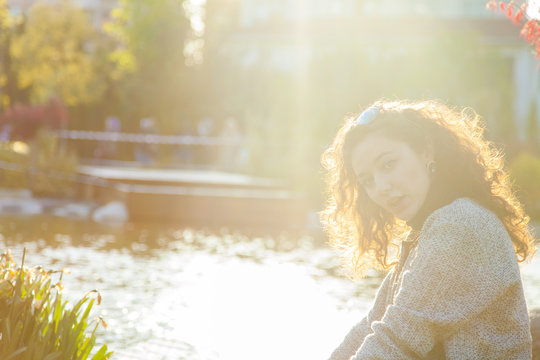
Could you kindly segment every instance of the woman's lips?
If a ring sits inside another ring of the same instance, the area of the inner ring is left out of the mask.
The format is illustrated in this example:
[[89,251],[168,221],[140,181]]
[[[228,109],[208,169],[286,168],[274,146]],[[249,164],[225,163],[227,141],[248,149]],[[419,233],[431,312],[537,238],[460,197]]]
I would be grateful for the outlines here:
[[400,196],[396,196],[389,199],[387,203],[390,209],[391,209],[394,211],[400,209],[403,205],[404,202],[403,201],[405,197],[404,195]]

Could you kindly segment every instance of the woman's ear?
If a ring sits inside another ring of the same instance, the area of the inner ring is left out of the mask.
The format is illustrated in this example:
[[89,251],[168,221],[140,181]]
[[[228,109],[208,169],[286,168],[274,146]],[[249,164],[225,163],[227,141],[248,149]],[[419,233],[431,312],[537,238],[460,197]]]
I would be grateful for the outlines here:
[[432,141],[431,142],[430,140],[426,142],[426,145],[424,150],[422,154],[423,158],[425,161],[427,163],[435,160],[434,147]]

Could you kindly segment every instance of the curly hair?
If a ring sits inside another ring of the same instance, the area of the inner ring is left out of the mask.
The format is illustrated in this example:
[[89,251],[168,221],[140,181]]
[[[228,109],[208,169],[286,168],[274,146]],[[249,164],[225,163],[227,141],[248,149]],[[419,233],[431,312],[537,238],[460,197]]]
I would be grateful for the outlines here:
[[405,223],[371,201],[364,189],[359,185],[352,167],[351,151],[367,134],[377,130],[389,137],[405,142],[414,150],[420,153],[430,148],[437,163],[437,171],[432,178],[433,183],[441,185],[457,197],[469,197],[494,212],[502,222],[510,235],[518,260],[522,262],[534,254],[534,239],[527,225],[529,220],[512,190],[511,182],[503,167],[502,153],[490,142],[484,139],[484,127],[480,117],[471,108],[457,110],[435,101],[408,102],[379,100],[372,105],[379,108],[379,113],[374,121],[368,124],[355,124],[354,117],[348,118],[337,134],[332,144],[322,155],[322,163],[327,171],[327,184],[328,200],[325,208],[320,214],[331,245],[341,251],[353,275],[362,275],[368,267],[388,269],[395,263],[395,253],[391,251],[394,241],[405,238],[410,229]]

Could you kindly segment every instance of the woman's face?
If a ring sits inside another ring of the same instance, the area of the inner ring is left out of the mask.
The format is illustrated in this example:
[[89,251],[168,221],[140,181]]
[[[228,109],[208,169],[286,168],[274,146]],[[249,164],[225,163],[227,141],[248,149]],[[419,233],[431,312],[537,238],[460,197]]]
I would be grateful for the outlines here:
[[352,166],[357,178],[359,186],[363,188],[372,201],[398,218],[407,221],[413,218],[418,212],[425,200],[431,183],[431,177],[427,165],[434,158],[430,152],[420,153],[414,150],[405,142],[391,138],[378,132],[373,132],[364,137],[360,142],[353,147],[352,154]]

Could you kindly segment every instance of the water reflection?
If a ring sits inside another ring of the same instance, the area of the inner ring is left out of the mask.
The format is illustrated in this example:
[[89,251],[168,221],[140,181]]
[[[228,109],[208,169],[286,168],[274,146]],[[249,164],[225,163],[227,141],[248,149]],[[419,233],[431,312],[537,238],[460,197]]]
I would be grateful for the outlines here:
[[[54,218],[7,218],[2,221],[2,246],[12,248],[16,258],[20,258],[23,247],[28,247],[27,264],[56,269],[69,268],[72,274],[64,277],[66,298],[78,299],[91,289],[99,289],[103,296],[102,305],[96,309],[95,316],[102,315],[109,324],[109,329],[101,331],[100,338],[116,352],[114,359],[283,359],[324,358],[341,339],[344,334],[368,309],[383,274],[373,273],[357,286],[340,275],[338,260],[332,252],[306,236],[248,236],[225,231],[213,232],[153,225],[129,225],[123,228],[97,228],[93,225]],[[539,305],[540,276],[537,262],[523,269],[529,304]]]

